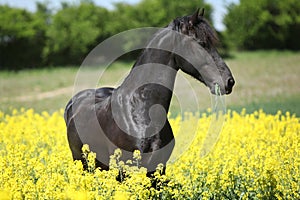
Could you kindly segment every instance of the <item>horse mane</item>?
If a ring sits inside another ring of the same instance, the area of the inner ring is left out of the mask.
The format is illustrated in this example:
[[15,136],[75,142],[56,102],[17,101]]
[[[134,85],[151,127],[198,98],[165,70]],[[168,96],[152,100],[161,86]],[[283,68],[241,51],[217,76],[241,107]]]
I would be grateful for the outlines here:
[[[195,25],[193,25],[194,31],[195,29],[196,40],[200,40],[202,42],[208,43],[214,46],[219,42],[219,39],[217,35],[215,30],[211,27],[210,23],[203,17],[202,16],[198,16],[198,23]],[[181,32],[188,35],[188,31],[189,31],[187,27],[191,27],[191,26],[189,22],[191,15],[188,16],[178,17],[172,21],[169,25],[172,29],[176,31]],[[187,30],[181,30],[185,28],[187,28]]]
[[[216,46],[219,41],[219,40],[215,31],[210,25],[210,23],[202,16],[198,16],[198,23],[192,27],[195,31],[196,38],[194,39],[201,45],[206,44],[210,46]],[[188,16],[179,17],[175,18],[172,22],[165,26],[164,29],[171,29],[178,32],[183,34],[188,35],[188,33],[184,33],[183,28],[186,27],[191,26],[189,22],[192,15],[186,15]],[[148,48],[143,48],[140,52],[138,57],[136,61],[132,67],[136,67],[139,63],[141,58],[144,53]],[[164,31],[160,30],[159,31],[155,33],[153,37],[149,40],[151,41],[163,32]]]

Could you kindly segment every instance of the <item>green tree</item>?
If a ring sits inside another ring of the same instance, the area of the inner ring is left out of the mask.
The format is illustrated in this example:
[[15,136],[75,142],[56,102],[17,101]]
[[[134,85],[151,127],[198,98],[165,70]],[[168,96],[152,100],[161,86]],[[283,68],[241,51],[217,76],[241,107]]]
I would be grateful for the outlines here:
[[56,13],[52,18],[51,23],[46,32],[47,42],[43,52],[43,54],[47,64],[56,65],[76,64],[81,63],[86,55],[94,46],[96,44],[108,36],[106,28],[106,24],[109,12],[105,8],[98,7],[91,2],[84,1],[77,5],[72,5],[64,3],[63,8]]
[[164,27],[177,17],[193,14],[197,8],[205,8],[205,16],[211,23],[211,19],[212,7],[208,4],[206,4],[203,0],[197,1],[189,1],[175,0],[171,1],[167,0],[143,0],[136,5],[132,5],[124,3],[116,3],[115,8],[112,12],[113,19],[110,24],[109,28],[111,33],[114,34],[121,31],[127,30],[131,28],[144,27]]
[[31,68],[40,66],[42,62],[41,53],[42,52],[45,26],[44,21],[42,20],[36,15],[23,9],[14,8],[4,5],[0,7],[0,69],[7,69],[16,70],[25,67]]
[[[56,13],[52,13],[49,9],[47,3],[36,3],[36,12],[30,12],[23,9],[12,8],[8,6],[0,6],[0,68],[16,70],[24,68],[54,65],[65,65],[80,64],[88,53],[98,44],[105,39],[122,31],[139,27],[163,27],[177,17],[188,15],[196,11],[197,8],[205,7],[205,16],[211,22],[212,7],[203,0],[197,1],[186,1],[176,0],[172,1],[166,0],[142,0],[139,4],[133,5],[122,3],[115,3],[115,9],[110,11],[104,8],[96,6],[92,0],[80,0],[79,3],[73,4],[63,2],[60,9]],[[131,44],[124,44],[125,49],[134,43],[136,38],[132,38]]]
[[242,49],[247,49],[251,50],[260,49],[300,49],[299,37],[300,33],[300,1],[296,0],[287,0],[283,1],[279,0],[240,0],[240,4],[231,4],[228,8],[228,13],[224,19],[224,23],[227,29],[226,32],[227,40],[232,41],[233,46]]
[[149,23],[153,26],[164,26],[168,24],[170,22],[177,17],[179,17],[193,14],[196,10],[198,8],[205,8],[205,17],[211,22],[211,18],[212,8],[210,5],[205,3],[204,0],[196,1],[189,1],[175,0],[171,1],[167,0],[145,0],[138,4],[137,7],[140,11],[141,9],[141,14],[140,19],[143,20],[147,21]]

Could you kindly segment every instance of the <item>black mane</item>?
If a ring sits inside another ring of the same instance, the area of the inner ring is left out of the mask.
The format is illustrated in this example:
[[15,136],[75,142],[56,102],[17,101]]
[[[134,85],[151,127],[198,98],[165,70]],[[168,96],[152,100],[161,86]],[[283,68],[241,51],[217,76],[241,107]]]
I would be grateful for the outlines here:
[[173,30],[180,32],[187,35],[194,35],[195,39],[196,40],[201,44],[208,44],[214,46],[218,43],[219,40],[215,31],[210,25],[210,24],[204,17],[200,16],[198,16],[198,23],[194,25],[193,26],[190,22],[192,15],[187,15],[189,16],[178,17],[172,21],[169,26],[171,26]]

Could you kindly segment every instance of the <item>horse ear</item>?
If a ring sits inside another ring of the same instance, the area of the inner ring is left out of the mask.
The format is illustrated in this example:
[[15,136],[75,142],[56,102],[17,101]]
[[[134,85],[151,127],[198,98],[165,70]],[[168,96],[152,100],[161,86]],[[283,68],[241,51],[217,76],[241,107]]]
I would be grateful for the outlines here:
[[199,8],[198,8],[195,13],[191,16],[189,23],[193,25],[199,24],[198,23],[198,18],[199,12]]
[[203,17],[204,15],[204,8],[202,8],[201,11],[202,12],[198,15],[201,16]]

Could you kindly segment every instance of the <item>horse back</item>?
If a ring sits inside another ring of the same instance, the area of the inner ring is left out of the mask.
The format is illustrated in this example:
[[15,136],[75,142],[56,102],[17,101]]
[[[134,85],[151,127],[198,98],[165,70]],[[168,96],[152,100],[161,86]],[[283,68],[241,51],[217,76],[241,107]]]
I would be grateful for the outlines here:
[[67,104],[64,113],[64,118],[67,125],[67,127],[69,123],[72,118],[74,112],[75,113],[81,108],[83,108],[79,105],[86,106],[93,106],[97,103],[101,103],[102,101],[108,97],[110,97],[114,89],[115,88],[106,87],[102,87],[104,88],[92,89],[88,89],[81,91],[72,97],[68,103]]

